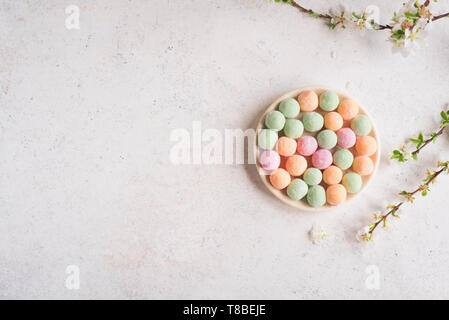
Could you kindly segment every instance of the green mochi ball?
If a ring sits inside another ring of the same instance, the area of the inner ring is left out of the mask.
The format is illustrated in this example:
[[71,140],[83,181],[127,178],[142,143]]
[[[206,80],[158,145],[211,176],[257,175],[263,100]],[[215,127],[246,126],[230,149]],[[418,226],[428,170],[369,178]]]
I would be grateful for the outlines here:
[[265,125],[270,129],[277,131],[279,131],[283,129],[285,123],[285,119],[284,115],[280,112],[275,110],[273,110],[266,115],[265,121]]
[[304,181],[310,186],[317,185],[322,181],[322,171],[316,168],[308,168],[305,172],[303,176]]
[[347,149],[340,149],[334,153],[333,159],[335,164],[343,170],[350,168],[353,162],[354,158],[352,153]]
[[319,207],[323,206],[326,202],[326,194],[325,190],[322,186],[318,185],[313,185],[315,186],[310,187],[307,193],[307,201],[310,206],[315,207]]
[[302,136],[304,129],[304,127],[301,121],[296,119],[287,119],[284,127],[284,131],[285,135],[291,138],[296,139]]
[[263,149],[268,150],[269,150],[273,149],[278,139],[278,135],[276,131],[271,130],[267,129],[263,129],[259,132],[258,137],[258,146]]
[[371,122],[368,117],[369,116],[363,115],[358,115],[353,119],[351,123],[351,127],[358,137],[359,136],[364,136],[370,133],[372,128]]
[[321,148],[327,149],[331,149],[335,147],[337,143],[337,136],[335,132],[331,130],[326,129],[318,133],[317,138],[318,143]]
[[332,111],[336,109],[338,107],[339,103],[339,98],[337,94],[331,91],[325,91],[327,92],[323,92],[320,96],[320,108],[325,111]]
[[343,176],[342,183],[345,187],[347,189],[348,193],[355,193],[359,192],[362,186],[362,179],[360,175],[354,172],[348,172]]
[[324,119],[322,115],[316,112],[309,112],[304,114],[302,121],[305,129],[306,130],[310,132],[314,132],[318,131],[323,127],[324,123]]
[[283,100],[279,105],[279,111],[287,118],[294,118],[298,116],[300,112],[300,106],[297,100],[296,100],[292,98],[290,98]]
[[307,194],[308,188],[307,184],[302,180],[300,179],[294,179],[289,185],[287,188],[287,194],[291,199],[295,200],[299,200],[301,199]]

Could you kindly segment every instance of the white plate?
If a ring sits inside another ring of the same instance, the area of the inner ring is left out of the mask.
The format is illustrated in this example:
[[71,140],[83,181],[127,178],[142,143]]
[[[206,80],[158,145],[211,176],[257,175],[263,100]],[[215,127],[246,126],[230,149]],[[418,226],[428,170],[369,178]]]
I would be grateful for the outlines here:
[[[276,109],[281,101],[288,98],[292,98],[296,99],[300,92],[306,90],[312,90],[316,92],[318,96],[325,91],[332,91],[338,94],[341,101],[346,98],[352,99],[358,102],[360,106],[359,113],[367,115],[371,122],[372,126],[372,130],[369,135],[375,138],[377,142],[377,150],[375,154],[369,157],[374,161],[374,169],[371,175],[367,176],[362,176],[362,180],[363,184],[360,191],[355,194],[348,193],[346,201],[338,206],[333,206],[326,203],[324,206],[315,208],[308,205],[304,197],[302,200],[296,201],[289,198],[286,193],[286,188],[282,190],[275,189],[270,183],[266,170],[260,167],[258,160],[259,150],[256,139],[256,144],[254,148],[257,170],[262,181],[269,190],[280,200],[287,204],[303,211],[322,211],[332,209],[338,207],[347,203],[356,197],[360,195],[367,186],[369,182],[374,176],[377,170],[380,158],[380,142],[378,138],[376,127],[372,118],[360,102],[347,94],[337,90],[323,87],[305,87],[287,93],[275,100],[265,111],[260,118],[256,130],[257,133],[264,128],[264,124],[265,116],[271,111]],[[327,113],[318,108],[314,111],[323,114]],[[302,119],[303,112],[301,112],[297,119]],[[344,126],[348,126],[349,121],[345,121]],[[348,169],[343,171],[345,173],[352,170]],[[320,185],[327,186],[323,181]],[[313,134],[304,132],[306,134]]]

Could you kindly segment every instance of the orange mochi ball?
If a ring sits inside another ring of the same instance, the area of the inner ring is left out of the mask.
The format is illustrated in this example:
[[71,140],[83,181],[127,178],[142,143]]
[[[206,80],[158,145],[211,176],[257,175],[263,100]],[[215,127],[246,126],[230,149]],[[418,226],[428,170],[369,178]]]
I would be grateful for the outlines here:
[[343,173],[341,169],[336,166],[332,165],[325,169],[323,173],[323,180],[326,184],[330,185],[334,185],[339,183],[341,180],[343,176]]
[[368,175],[372,173],[374,169],[374,164],[372,160],[369,157],[365,156],[358,156],[354,158],[354,159],[352,167],[355,172],[362,176],[364,176]]
[[276,148],[279,155],[284,156],[290,156],[294,154],[296,150],[297,146],[297,144],[295,140],[291,138],[287,137],[282,137],[278,140]]
[[356,116],[358,114],[359,110],[359,104],[355,101],[351,99],[344,99],[339,105],[337,109],[338,113],[341,115],[344,120],[350,120]]
[[293,155],[289,157],[288,156],[285,167],[288,173],[293,176],[298,176],[302,175],[307,168],[307,161],[303,156],[299,155]]
[[290,175],[285,169],[279,168],[270,175],[270,181],[273,187],[279,190],[283,189],[289,185],[291,181],[291,179]]
[[342,116],[338,113],[333,111],[334,112],[329,112],[325,114],[324,119],[324,124],[325,128],[330,129],[328,130],[336,131],[341,128],[342,128],[343,124],[343,120]]
[[300,108],[301,112],[310,112],[315,110],[318,106],[318,96],[314,91],[310,90],[304,90],[306,91],[302,91],[298,96],[297,99],[300,105]]
[[366,136],[359,137],[356,142],[355,147],[358,154],[358,155],[363,156],[370,156],[374,154],[376,152],[377,148],[377,144],[376,139],[371,136],[366,135]]
[[336,184],[328,187],[326,191],[326,196],[327,202],[331,205],[336,205],[340,204],[346,200],[347,192],[344,186],[340,184]]

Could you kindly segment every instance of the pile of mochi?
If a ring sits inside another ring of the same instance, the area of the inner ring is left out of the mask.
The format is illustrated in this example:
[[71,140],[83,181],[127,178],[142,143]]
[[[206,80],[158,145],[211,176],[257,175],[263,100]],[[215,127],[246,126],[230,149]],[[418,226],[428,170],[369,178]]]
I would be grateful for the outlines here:
[[267,113],[264,122],[264,128],[259,131],[257,139],[259,150],[258,161],[268,177],[271,184],[275,189],[284,190],[289,198],[296,201],[305,201],[312,207],[320,207],[326,204],[333,205],[339,205],[347,199],[347,194],[355,194],[361,190],[363,183],[362,177],[372,175],[375,166],[377,147],[377,141],[372,135],[372,125],[368,116],[359,112],[359,104],[351,99],[344,99],[340,101],[339,95],[331,91],[322,92],[319,96],[312,90],[303,90],[296,99],[289,98],[280,102],[276,109]]

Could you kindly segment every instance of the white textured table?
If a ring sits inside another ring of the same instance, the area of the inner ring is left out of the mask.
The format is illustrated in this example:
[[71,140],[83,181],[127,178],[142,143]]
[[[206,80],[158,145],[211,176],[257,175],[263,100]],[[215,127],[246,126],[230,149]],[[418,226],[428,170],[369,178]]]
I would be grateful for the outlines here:
[[[449,65],[449,20],[436,22],[424,48],[408,59],[392,54],[385,31],[362,36],[354,32],[331,32],[321,22],[300,14],[289,6],[254,0],[188,1],[178,0],[73,2],[80,7],[80,30],[65,28],[67,1],[6,1],[0,2],[0,298],[277,298],[300,299],[323,298],[449,298],[448,206],[449,177],[441,177],[429,196],[404,209],[404,217],[376,235],[376,241],[368,246],[355,242],[354,232],[369,220],[371,213],[396,200],[396,192],[419,183],[426,167],[433,167],[436,158],[449,158],[447,134],[423,152],[420,161],[401,166],[388,161],[390,151],[420,130],[437,127],[440,108],[448,101]],[[178,127],[191,130],[193,121],[200,120],[204,128],[250,128],[272,99],[296,87],[318,84],[342,89],[357,97],[371,113],[378,127],[384,152],[377,176],[362,197],[334,211],[320,214],[302,213],[281,203],[266,191],[252,165],[174,165],[169,162],[170,131]],[[306,234],[314,222],[325,226],[332,236],[326,246],[313,245]],[[383,22],[388,22],[390,15],[403,1],[377,1]],[[379,290],[370,290],[365,283],[370,264],[379,268]],[[68,265],[80,267],[80,288],[66,283]],[[324,1],[308,1],[302,4],[324,10]],[[360,8],[374,1],[346,1]],[[449,5],[441,3],[441,12],[449,10]]]

